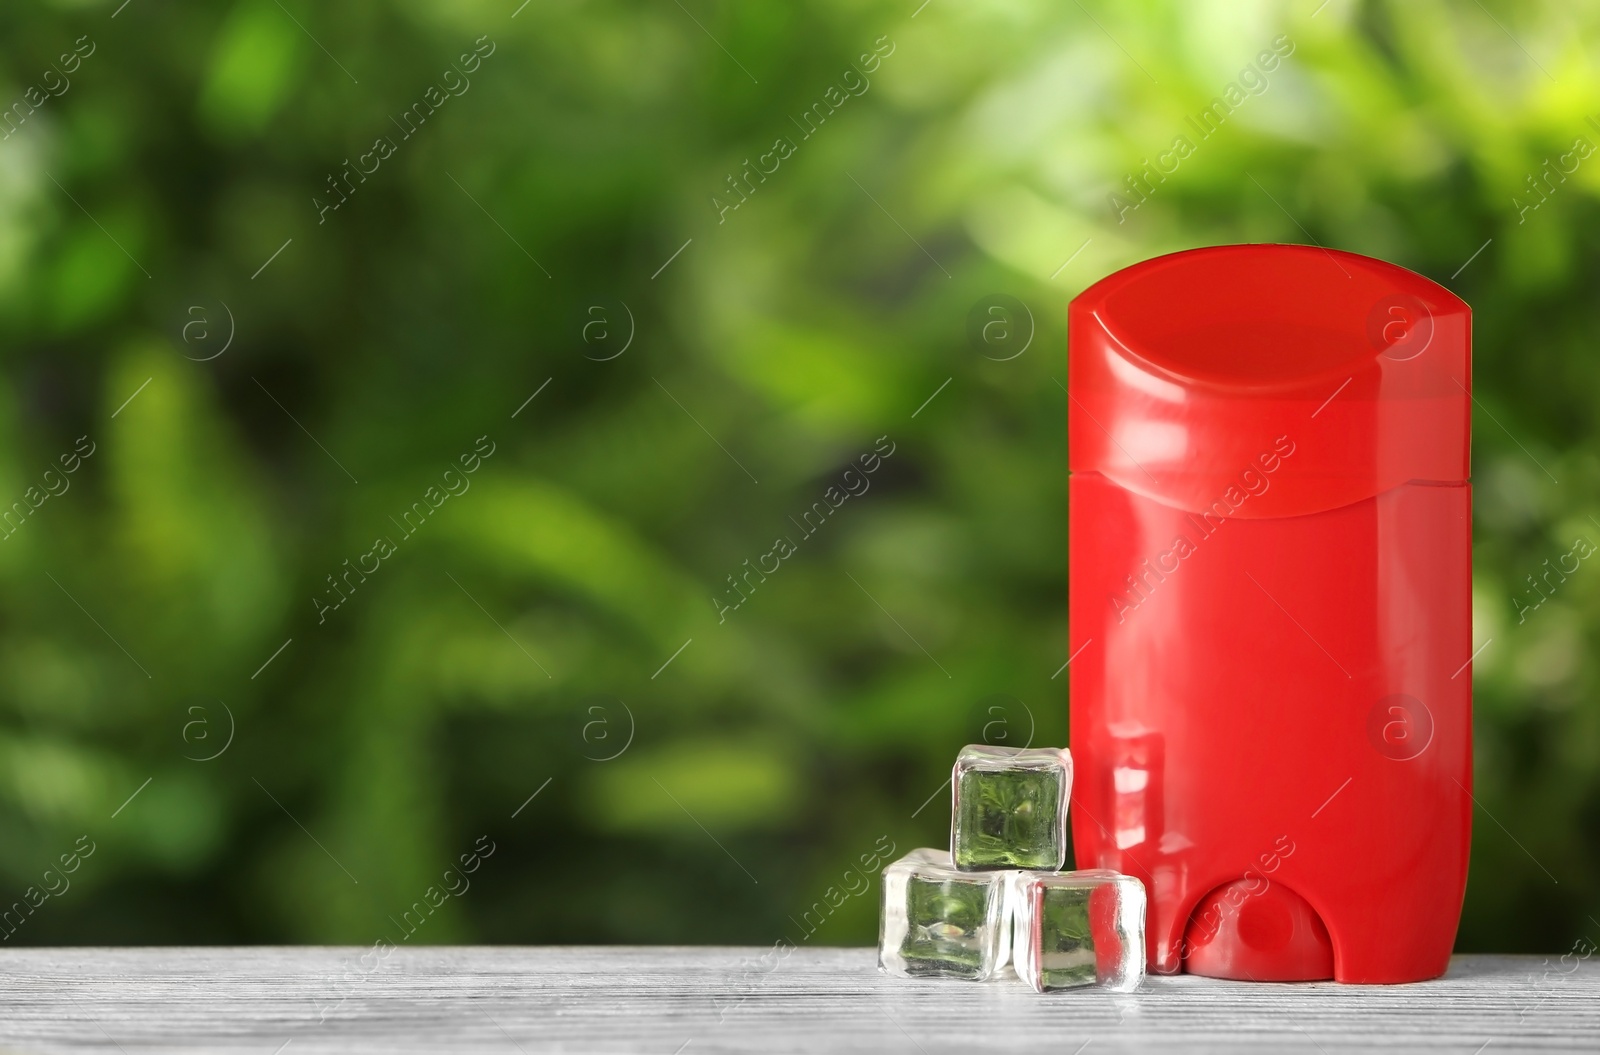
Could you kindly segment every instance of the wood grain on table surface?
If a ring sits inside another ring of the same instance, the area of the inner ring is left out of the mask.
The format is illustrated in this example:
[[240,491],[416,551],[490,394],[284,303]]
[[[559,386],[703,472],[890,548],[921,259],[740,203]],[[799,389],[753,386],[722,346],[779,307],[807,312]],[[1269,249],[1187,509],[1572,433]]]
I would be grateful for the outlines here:
[[1508,1051],[1600,1051],[1600,965],[1571,957],[1457,956],[1443,979],[1407,986],[1278,985],[1227,982],[1186,976],[1152,978],[1133,995],[1090,990],[1037,995],[1013,977],[985,984],[888,978],[878,973],[871,948],[800,948],[782,957],[757,947],[399,947],[382,959],[365,947],[50,948],[0,951],[0,1052],[202,1052],[298,1055],[327,1052],[645,1052],[680,1055],[714,1052],[973,1052],[1256,1051],[1322,1053],[1374,1050],[1496,1055]]

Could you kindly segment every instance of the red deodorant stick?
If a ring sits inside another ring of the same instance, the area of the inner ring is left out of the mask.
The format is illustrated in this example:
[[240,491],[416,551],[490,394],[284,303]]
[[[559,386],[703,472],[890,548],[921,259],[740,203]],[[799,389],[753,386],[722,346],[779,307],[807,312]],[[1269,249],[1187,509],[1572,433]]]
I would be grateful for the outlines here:
[[1146,261],[1105,278],[1074,299],[1069,310],[1070,642],[1071,749],[1078,770],[1070,804],[1077,868],[1114,868],[1146,883],[1149,970],[1245,979],[1399,983],[1435,977],[1448,967],[1467,879],[1471,815],[1470,309],[1436,283],[1394,265],[1352,254],[1296,245],[1240,245],[1191,250]]

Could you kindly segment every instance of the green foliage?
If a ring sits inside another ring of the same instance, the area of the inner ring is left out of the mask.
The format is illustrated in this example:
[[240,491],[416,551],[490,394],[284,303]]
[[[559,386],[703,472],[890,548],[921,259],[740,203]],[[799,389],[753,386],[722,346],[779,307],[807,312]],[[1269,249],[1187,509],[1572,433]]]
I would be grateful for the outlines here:
[[1040,973],[1043,985],[1047,990],[1093,984],[1096,978],[1096,951],[1090,923],[1091,898],[1095,891],[1086,887],[1045,887],[1039,894]]
[[987,923],[989,898],[998,896],[987,882],[968,880],[934,880],[913,876],[908,880],[906,893],[907,935],[900,951],[911,974],[969,976],[980,969],[983,962],[982,930]]
[[1059,867],[1061,852],[1059,804],[1062,798],[1061,777],[1055,770],[1023,768],[999,770],[972,769],[962,773],[958,786],[957,836],[953,849],[955,863],[962,868],[1022,868],[1052,870]]
[[[0,29],[0,209],[0,504],[42,493],[82,436],[96,449],[0,543],[0,900],[17,897],[85,834],[98,848],[12,942],[774,942],[873,844],[942,845],[949,764],[961,744],[1067,740],[1064,304],[1087,283],[1137,260],[1199,244],[1306,240],[1390,259],[1447,283],[1475,306],[1477,761],[1474,858],[1460,948],[1554,951],[1593,931],[1600,893],[1600,568],[1587,561],[1529,615],[1513,600],[1579,537],[1600,542],[1594,298],[1600,159],[1538,176],[1595,130],[1597,13],[1558,3],[1266,2],[753,4],[601,0],[175,5],[102,1],[7,6]],[[1281,36],[1294,47],[1242,106],[1119,222],[1110,197]],[[995,292],[1022,299],[1038,327],[1028,351],[1000,362],[967,341],[968,311]],[[396,926],[484,836],[497,848],[410,938]],[[808,940],[870,943],[872,898],[854,897]],[[883,436],[894,452],[837,508],[825,497]],[[15,105],[86,35],[94,47],[40,105]],[[795,545],[776,571],[750,572],[780,537]],[[464,470],[480,436],[495,452]]]

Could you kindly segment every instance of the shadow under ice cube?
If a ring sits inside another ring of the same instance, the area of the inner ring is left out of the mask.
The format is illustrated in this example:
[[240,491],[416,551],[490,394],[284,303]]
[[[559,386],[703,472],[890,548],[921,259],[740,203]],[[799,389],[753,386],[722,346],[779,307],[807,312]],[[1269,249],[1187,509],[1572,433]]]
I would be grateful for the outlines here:
[[879,968],[887,974],[911,977],[948,977],[982,981],[991,978],[1008,961],[1010,940],[1006,883],[1012,872],[965,872],[955,868],[948,851],[923,848],[915,850],[884,869],[880,921]]
[[1136,878],[1104,869],[1049,874],[1017,873],[1011,890],[1017,975],[1039,992],[1096,985],[1120,991],[1137,989],[1145,971],[1144,927],[1146,899],[1143,884]]

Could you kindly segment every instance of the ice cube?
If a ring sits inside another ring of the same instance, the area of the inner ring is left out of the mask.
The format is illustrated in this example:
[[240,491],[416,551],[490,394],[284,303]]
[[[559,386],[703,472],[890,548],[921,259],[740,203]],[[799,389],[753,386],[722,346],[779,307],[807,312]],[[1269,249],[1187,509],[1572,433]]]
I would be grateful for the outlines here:
[[1123,992],[1137,989],[1143,977],[1146,958],[1144,936],[1146,897],[1143,885],[1137,878],[1105,869],[1053,873],[1017,872],[1010,889],[1017,974],[1038,992],[1095,985]]
[[917,849],[886,867],[883,873],[878,966],[887,974],[911,977],[941,976],[981,981],[989,979],[1008,962],[1011,926],[1007,913],[1009,872],[965,872],[955,868],[947,851],[927,848]]
[[1072,780],[1072,759],[1067,749],[1044,748],[1032,749],[969,745],[961,750],[954,767],[951,854],[957,866],[965,870],[992,869],[1060,869],[1065,862],[1067,842],[1067,812]]

